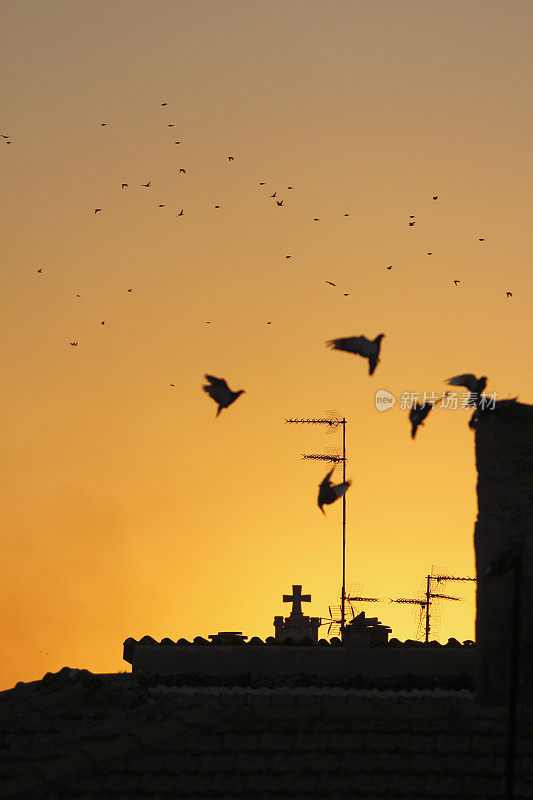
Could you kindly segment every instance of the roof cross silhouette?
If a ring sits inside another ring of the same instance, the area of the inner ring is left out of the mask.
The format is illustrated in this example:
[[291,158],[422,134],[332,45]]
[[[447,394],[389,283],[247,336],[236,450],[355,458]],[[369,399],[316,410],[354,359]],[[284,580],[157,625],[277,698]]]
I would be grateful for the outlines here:
[[292,585],[292,595],[283,594],[283,602],[292,602],[291,616],[303,615],[302,614],[301,602],[311,602],[311,594],[302,595],[302,585]]

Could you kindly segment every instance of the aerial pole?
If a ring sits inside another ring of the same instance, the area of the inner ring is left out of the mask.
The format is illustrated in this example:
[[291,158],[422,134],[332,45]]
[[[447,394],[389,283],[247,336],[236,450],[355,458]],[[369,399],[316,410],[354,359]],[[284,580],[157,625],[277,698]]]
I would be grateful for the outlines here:
[[[335,412],[328,418],[298,419],[286,419],[284,423],[293,424],[324,424],[329,426],[331,430],[339,425],[342,425],[342,456],[331,454],[303,454],[301,458],[309,460],[321,460],[336,463],[342,462],[343,468],[343,483],[346,479],[346,421],[345,417],[340,418]],[[342,578],[341,601],[341,639],[344,635],[345,621],[346,583],[346,492],[342,497]]]

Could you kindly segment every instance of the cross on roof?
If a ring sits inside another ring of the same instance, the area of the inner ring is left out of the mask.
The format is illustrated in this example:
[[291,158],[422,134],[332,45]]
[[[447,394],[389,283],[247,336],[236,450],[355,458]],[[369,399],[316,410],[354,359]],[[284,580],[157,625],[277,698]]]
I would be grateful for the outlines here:
[[293,585],[292,588],[293,591],[292,595],[283,595],[283,602],[292,602],[291,616],[302,616],[301,602],[311,602],[311,594],[302,595],[302,585]]

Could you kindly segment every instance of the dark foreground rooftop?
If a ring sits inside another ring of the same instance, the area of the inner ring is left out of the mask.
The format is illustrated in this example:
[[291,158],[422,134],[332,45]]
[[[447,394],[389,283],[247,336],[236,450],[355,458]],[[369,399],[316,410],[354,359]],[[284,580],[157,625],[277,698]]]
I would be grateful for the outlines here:
[[[471,692],[465,689],[418,689],[401,691],[294,685],[273,687],[174,685],[167,675],[163,684],[157,677],[126,674],[94,675],[86,671],[65,669],[30,684],[18,684],[14,689],[0,693],[0,796],[25,800],[92,799],[141,800],[257,798],[263,800],[326,798],[367,800],[498,799],[503,797],[506,720],[505,709],[478,708]],[[533,729],[521,716],[518,739],[516,798],[533,798]]]

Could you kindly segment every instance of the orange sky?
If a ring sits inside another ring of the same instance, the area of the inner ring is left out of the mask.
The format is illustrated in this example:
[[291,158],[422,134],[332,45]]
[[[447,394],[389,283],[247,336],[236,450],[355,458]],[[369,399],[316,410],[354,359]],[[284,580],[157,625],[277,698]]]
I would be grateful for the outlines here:
[[[533,116],[530,100],[532,5],[528,2],[320,2],[312,0],[177,2],[3,2],[2,133],[0,152],[5,202],[1,280],[3,553],[0,688],[70,665],[99,672],[123,670],[122,642],[127,636],[192,637],[229,629],[264,637],[273,634],[273,616],[289,611],[280,598],[296,582],[313,595],[307,613],[325,617],[340,588],[341,503],[319,512],[316,489],[327,468],[299,457],[340,443],[340,432],[284,425],[285,417],[316,417],[333,408],[348,418],[348,582],[386,602],[366,607],[403,639],[415,636],[413,610],[388,604],[388,597],[416,596],[431,565],[443,566],[456,575],[474,575],[472,535],[476,509],[473,440],[466,411],[436,410],[411,442],[406,410],[375,411],[374,391],[443,391],[445,378],[468,371],[489,376],[488,390],[533,403],[530,345],[532,289],[530,148]],[[444,607],[438,638],[473,638],[473,584],[448,584],[446,590],[467,600]],[[384,332],[382,360],[372,378],[363,360],[323,346],[330,338]],[[206,371],[247,392],[215,420],[216,404],[200,390]]]

